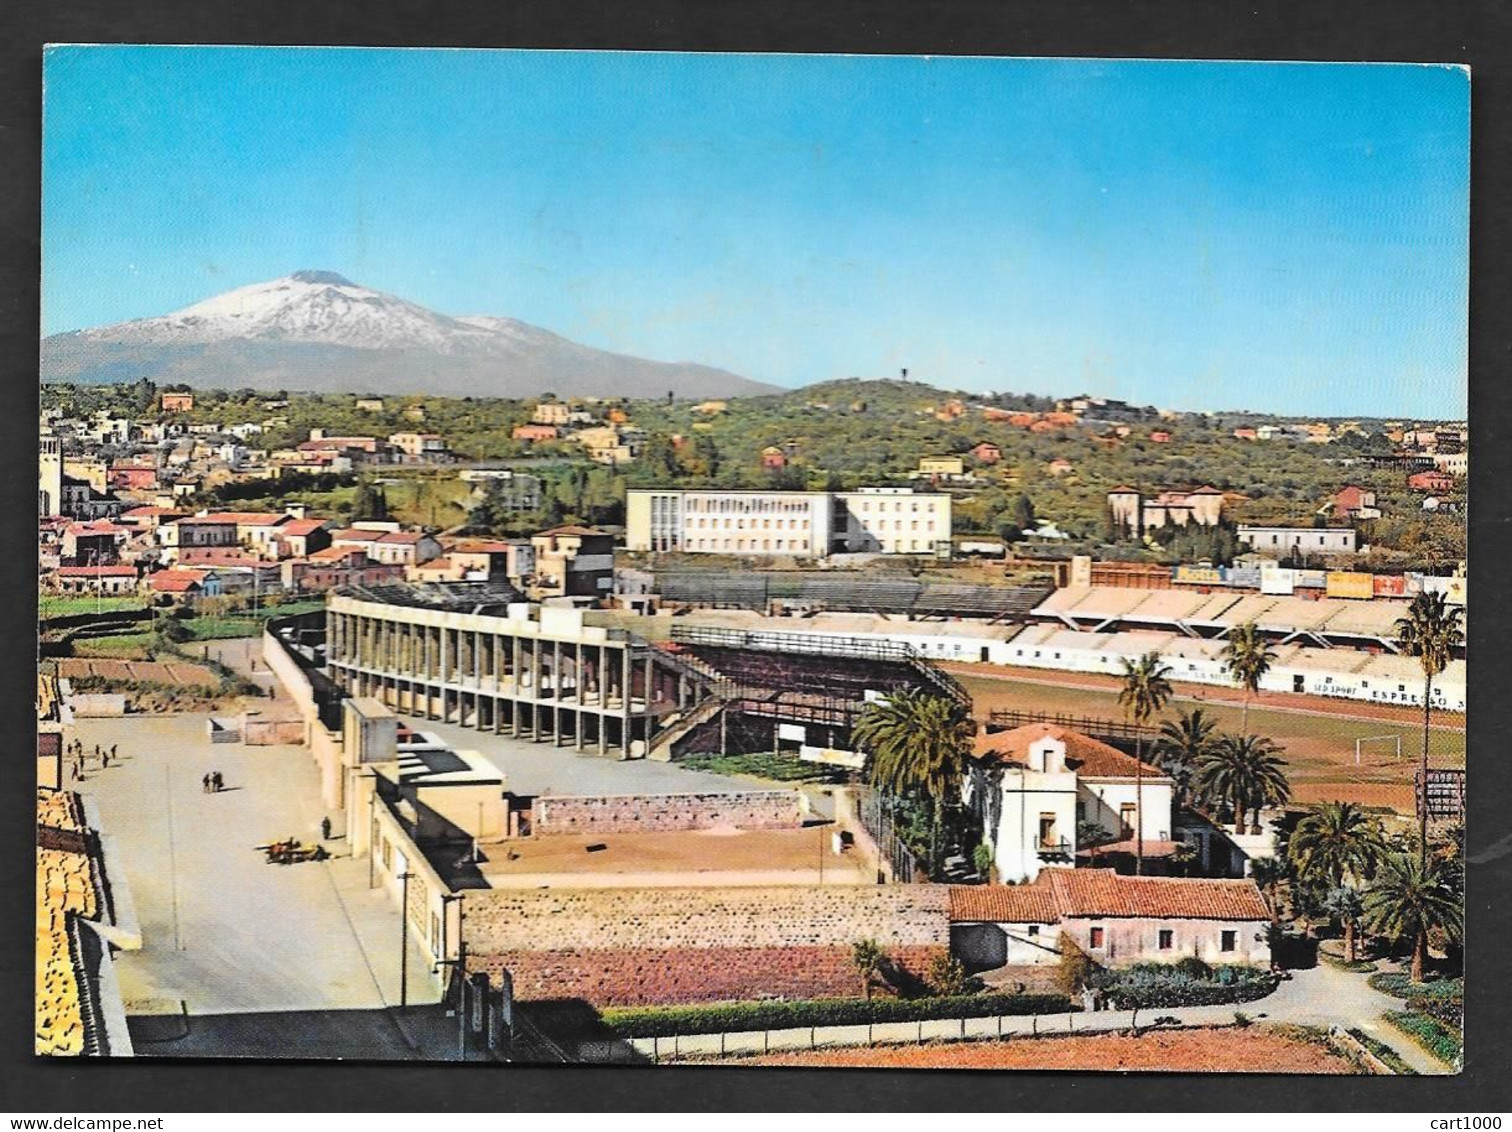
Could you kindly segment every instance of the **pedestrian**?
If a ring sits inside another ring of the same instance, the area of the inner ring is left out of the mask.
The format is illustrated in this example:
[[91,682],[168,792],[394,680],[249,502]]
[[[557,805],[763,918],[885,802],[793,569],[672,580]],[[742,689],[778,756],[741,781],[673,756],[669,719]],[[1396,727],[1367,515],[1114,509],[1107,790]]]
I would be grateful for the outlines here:
[[112,744],[109,751],[110,759],[114,760],[117,758],[118,744]]
[[321,832],[323,841],[331,839],[332,825],[330,817],[324,816],[321,822]]
[[221,792],[224,788],[224,781],[221,772],[217,771],[212,774],[212,780],[214,792]]
[[202,792],[209,793],[210,789],[211,777],[209,773],[206,773],[202,778]]

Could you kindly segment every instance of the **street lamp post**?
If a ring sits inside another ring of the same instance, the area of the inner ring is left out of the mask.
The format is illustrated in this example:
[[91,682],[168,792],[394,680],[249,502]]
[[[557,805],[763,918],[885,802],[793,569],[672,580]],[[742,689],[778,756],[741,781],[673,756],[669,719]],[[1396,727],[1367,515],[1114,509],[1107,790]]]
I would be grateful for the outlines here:
[[408,935],[408,883],[414,874],[407,870],[398,875],[401,882],[400,951],[400,1005],[401,1010],[407,1006]]

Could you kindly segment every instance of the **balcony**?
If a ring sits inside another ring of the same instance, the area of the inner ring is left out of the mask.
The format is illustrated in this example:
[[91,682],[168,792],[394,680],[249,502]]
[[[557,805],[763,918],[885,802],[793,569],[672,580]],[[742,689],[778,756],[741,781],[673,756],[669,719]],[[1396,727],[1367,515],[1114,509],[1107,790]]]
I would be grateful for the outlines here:
[[1070,841],[1063,838],[1058,840],[1041,840],[1036,847],[1036,854],[1041,861],[1070,861],[1074,859],[1075,845]]

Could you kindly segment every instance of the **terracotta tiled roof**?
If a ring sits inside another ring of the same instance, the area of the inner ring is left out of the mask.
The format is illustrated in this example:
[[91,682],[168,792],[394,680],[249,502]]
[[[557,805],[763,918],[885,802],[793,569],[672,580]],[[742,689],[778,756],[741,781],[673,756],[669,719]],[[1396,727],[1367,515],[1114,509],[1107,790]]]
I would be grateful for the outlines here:
[[283,526],[282,535],[298,537],[306,536],[320,529],[326,524],[327,520],[315,518],[293,520]]
[[606,532],[578,525],[566,525],[543,531],[537,532],[538,536],[603,536]]
[[125,565],[102,565],[100,566],[69,566],[59,568],[58,573],[60,577],[78,578],[83,577],[135,577],[137,573],[136,567]]
[[416,544],[426,535],[422,532],[402,531],[384,532],[377,541],[393,544]]
[[[1035,742],[1048,736],[1062,741],[1066,747],[1068,768],[1085,777],[1132,778],[1136,776],[1137,760],[1107,744],[1075,731],[1050,723],[1035,723],[996,733],[979,735],[975,740],[973,755],[984,762],[1023,766],[1027,764],[1028,749]],[[1165,778],[1164,772],[1145,761],[1142,775],[1148,777]]]
[[1268,920],[1270,913],[1256,885],[1250,880],[1218,880],[1164,877],[1124,877],[1110,869],[1046,869],[1039,879],[1048,882],[1062,917],[1122,917],[1257,920]]
[[355,528],[342,528],[332,532],[332,541],[363,542],[376,542],[384,532],[359,529]]
[[202,521],[228,523],[234,523],[240,526],[272,526],[281,524],[290,518],[286,513],[252,512],[226,512],[222,513],[213,513],[197,517]]
[[366,553],[361,547],[336,547],[332,546],[315,552],[307,556],[307,561],[318,562],[342,561],[356,555],[367,557]]
[[949,915],[952,922],[1032,923],[1056,923],[1060,916],[1052,892],[1047,885],[955,885],[949,887]]
[[150,583],[153,590],[168,593],[185,592],[197,585],[201,585],[207,575],[207,571],[197,570],[170,570],[159,571],[151,576]]
[[1032,884],[1013,886],[950,886],[950,919],[955,922],[1050,923],[1067,918],[1124,918],[1232,920],[1269,920],[1269,911],[1254,881],[1122,876],[1111,869],[1046,868]]

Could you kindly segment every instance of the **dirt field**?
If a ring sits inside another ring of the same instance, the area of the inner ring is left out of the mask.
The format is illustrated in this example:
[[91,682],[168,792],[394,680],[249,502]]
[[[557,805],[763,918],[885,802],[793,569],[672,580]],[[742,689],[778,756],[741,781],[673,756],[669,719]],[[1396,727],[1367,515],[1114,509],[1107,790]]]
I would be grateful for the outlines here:
[[115,681],[145,681],[163,684],[195,685],[210,688],[216,687],[220,680],[212,671],[200,665],[180,662],[171,663],[77,658],[66,658],[59,662],[59,674],[65,678],[78,678],[92,675]]
[[1259,1025],[1244,1029],[1203,1029],[1147,1033],[1137,1038],[1114,1034],[812,1051],[724,1061],[720,1064],[821,1067],[1139,1071],[1168,1072],[1246,1072],[1353,1075],[1360,1071],[1346,1059],[1318,1046]]
[[[1249,730],[1270,737],[1284,747],[1296,801],[1347,800],[1411,811],[1411,782],[1421,746],[1421,716],[1416,710],[1265,692],[1250,706]],[[1122,718],[1115,679],[1094,674],[1001,669],[967,665],[946,665],[973,696],[979,719],[995,707]],[[1217,718],[1220,728],[1237,731],[1242,721],[1241,701],[1233,690],[1179,683],[1169,713],[1198,707]],[[1430,737],[1430,759],[1433,766],[1463,768],[1465,753],[1464,715],[1435,712]],[[1372,738],[1362,751],[1359,766],[1355,762],[1355,739]],[[1374,739],[1381,736],[1401,736],[1401,757],[1396,757],[1393,742]]]

